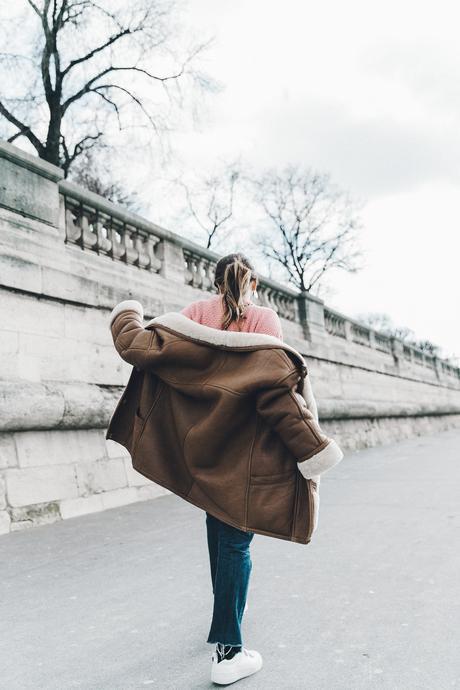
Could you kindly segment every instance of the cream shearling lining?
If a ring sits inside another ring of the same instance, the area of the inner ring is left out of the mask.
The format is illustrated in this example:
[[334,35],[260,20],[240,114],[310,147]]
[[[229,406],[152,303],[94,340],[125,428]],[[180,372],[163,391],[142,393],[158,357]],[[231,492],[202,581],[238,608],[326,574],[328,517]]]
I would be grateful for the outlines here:
[[136,311],[139,315],[142,320],[144,315],[142,304],[136,300],[125,300],[116,305],[112,311],[109,318],[110,324],[112,324],[116,317],[121,313],[125,311],[132,310]]
[[331,439],[330,440],[327,446],[310,458],[301,462],[297,463],[299,470],[306,479],[312,479],[316,480],[316,476],[322,474],[330,469],[340,462],[343,458],[345,456],[335,440]]
[[153,325],[162,325],[166,327],[198,340],[211,344],[231,348],[247,347],[269,345],[274,345],[291,352],[296,356],[302,366],[306,368],[306,363],[303,357],[297,350],[278,338],[274,336],[262,333],[250,332],[242,332],[223,330],[210,327],[195,321],[178,312],[168,312],[153,319],[147,323],[146,329]]

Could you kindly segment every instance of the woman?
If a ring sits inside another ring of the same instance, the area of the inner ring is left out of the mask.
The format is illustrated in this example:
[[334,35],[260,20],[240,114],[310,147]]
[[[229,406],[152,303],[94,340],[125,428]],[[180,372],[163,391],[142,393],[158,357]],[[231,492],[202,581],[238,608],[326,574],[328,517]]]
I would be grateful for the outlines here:
[[[262,658],[258,651],[245,649],[242,644],[241,624],[245,606],[252,564],[249,549],[254,533],[241,531],[206,512],[206,524],[214,603],[212,620],[207,642],[216,644],[211,677],[214,682],[232,682],[257,671],[262,667]],[[256,294],[258,278],[249,260],[239,252],[222,257],[216,266],[214,284],[218,291],[213,297],[195,301],[181,311],[184,315],[207,326],[228,330],[265,333],[283,339],[282,327],[278,316],[274,310],[252,304],[251,293]]]
[[228,684],[258,671],[263,666],[260,653],[243,648],[241,626],[251,569],[249,546],[255,533],[308,545],[317,526],[319,476],[342,460],[342,450],[321,430],[304,357],[282,339],[281,325],[275,311],[251,303],[251,292],[257,288],[257,276],[248,260],[241,254],[231,254],[218,261],[215,278],[218,295],[192,303],[181,312],[162,313],[144,325],[143,305],[134,300],[124,300],[113,309],[109,321],[117,353],[133,367],[130,378],[110,421],[106,437],[124,446],[131,455],[133,469],[205,511],[214,604],[208,642],[217,646],[212,658],[211,679],[218,684]]

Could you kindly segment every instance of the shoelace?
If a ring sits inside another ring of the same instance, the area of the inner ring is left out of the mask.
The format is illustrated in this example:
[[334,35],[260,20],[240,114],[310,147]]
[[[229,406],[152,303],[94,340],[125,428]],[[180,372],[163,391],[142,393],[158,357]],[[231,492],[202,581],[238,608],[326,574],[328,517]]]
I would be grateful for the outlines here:
[[217,643],[217,648],[221,657],[225,657],[225,645],[220,643]]
[[[242,647],[240,651],[250,658],[253,658],[254,656],[251,652],[244,647]],[[221,652],[221,656],[225,656],[224,653],[224,645],[221,645],[221,643],[217,643],[217,646],[220,652]]]

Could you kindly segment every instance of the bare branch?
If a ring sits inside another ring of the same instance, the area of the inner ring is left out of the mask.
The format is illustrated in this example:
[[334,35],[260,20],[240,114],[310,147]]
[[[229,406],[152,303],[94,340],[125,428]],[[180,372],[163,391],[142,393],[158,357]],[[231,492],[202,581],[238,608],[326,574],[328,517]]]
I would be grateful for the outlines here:
[[252,180],[256,193],[256,200],[276,233],[272,232],[263,238],[262,245],[266,257],[271,259],[282,266],[295,286],[302,290],[310,290],[333,267],[349,271],[357,271],[352,261],[358,256],[349,249],[357,223],[351,201],[345,193],[338,190],[331,184],[328,175],[323,175],[291,166],[287,166],[282,172],[271,170],[257,180]]
[[239,162],[235,161],[230,163],[226,163],[223,171],[206,177],[197,177],[191,182],[185,182],[183,178],[174,179],[174,183],[180,185],[184,191],[186,203],[179,213],[193,219],[206,236],[206,247],[210,248],[215,239],[223,240],[231,230],[227,228],[227,233],[224,229],[234,214],[234,201],[237,182],[240,178]]
[[[164,77],[160,77],[149,72],[148,70],[134,66],[126,67],[122,67],[110,66],[103,70],[93,77],[77,92],[72,96],[71,96],[62,104],[61,109],[62,113],[64,113],[72,103],[78,100],[91,91],[91,87],[101,78],[113,72],[131,71],[141,73],[154,80],[163,82],[179,78],[183,73],[183,67],[178,73]],[[123,87],[115,85],[111,85],[112,89],[116,87],[122,89]]]
[[106,42],[95,48],[82,57],[72,60],[67,66],[61,73],[62,77],[65,77],[75,66],[87,61],[94,57],[96,55],[115,43],[115,42],[124,37],[133,33],[129,28],[127,28],[110,37]]
[[19,136],[26,136],[35,148],[40,156],[43,151],[43,146],[41,142],[35,134],[31,130],[30,126],[24,124],[11,113],[4,105],[0,100],[0,113],[12,124],[17,127],[19,131],[15,137],[11,140],[13,140]]
[[[65,138],[62,134],[61,137],[61,143],[64,154],[65,161],[63,166],[66,176],[72,163],[75,161],[78,156],[92,148],[97,141],[103,136],[103,132],[99,132],[94,135],[87,135],[75,144],[72,155],[69,153]],[[94,142],[89,146],[84,146],[87,141]]]
[[41,20],[43,16],[36,4],[31,0],[27,0],[28,3],[32,8],[38,16]]
[[[87,96],[94,95],[100,99],[95,106],[106,112],[112,121],[116,116],[119,130],[124,124],[121,116],[124,106],[142,112],[143,118],[135,112],[132,127],[142,127],[152,130],[158,135],[170,131],[161,120],[165,98],[156,109],[143,95],[142,81],[157,82],[162,86],[170,103],[178,107],[183,94],[180,88],[185,75],[193,81],[195,73],[190,67],[191,62],[206,45],[195,46],[178,60],[174,43],[169,44],[169,38],[176,38],[177,14],[172,12],[172,3],[167,1],[158,3],[144,0],[130,4],[110,3],[100,0],[26,0],[28,12],[37,26],[34,44],[29,57],[25,46],[23,55],[0,53],[0,62],[18,72],[27,65],[18,64],[20,60],[28,60],[32,68],[23,69],[20,77],[28,80],[22,98],[2,98],[0,113],[18,131],[9,132],[11,141],[15,141],[21,136],[26,136],[43,159],[67,169],[81,149],[93,144],[94,130],[93,123],[85,122],[80,132],[66,127],[73,114],[68,113],[70,106]],[[159,57],[166,55],[171,68],[165,68],[165,74],[158,73],[153,60],[154,52],[160,46]],[[63,56],[75,44],[76,51],[64,63]],[[112,64],[113,54],[123,55],[120,64]],[[34,132],[46,130],[43,144]],[[202,76],[200,88],[212,88],[212,81],[208,87]],[[23,122],[23,112],[28,114],[29,125]],[[176,89],[169,88],[169,84],[175,84]],[[80,39],[85,33],[85,43]],[[80,108],[85,109],[85,103],[81,103]],[[63,135],[65,127],[67,140]]]
[[108,96],[101,92],[101,89],[106,89],[110,88],[110,85],[102,85],[90,90],[94,93],[98,95],[114,109],[117,119],[120,131],[122,128],[119,108],[115,101],[111,100]]

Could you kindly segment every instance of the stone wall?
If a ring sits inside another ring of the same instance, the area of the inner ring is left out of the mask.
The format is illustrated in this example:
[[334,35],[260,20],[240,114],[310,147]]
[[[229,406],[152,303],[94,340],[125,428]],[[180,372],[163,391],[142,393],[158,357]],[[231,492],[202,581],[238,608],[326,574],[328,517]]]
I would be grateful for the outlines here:
[[[7,144],[0,144],[0,289],[2,317],[0,327],[0,533],[104,509],[169,493],[135,472],[123,447],[105,439],[106,426],[130,373],[130,367],[120,359],[113,348],[108,323],[109,312],[118,301],[133,297],[142,302],[147,320],[163,312],[180,310],[187,303],[214,291],[212,280],[217,255],[62,179],[62,171]],[[346,449],[355,449],[411,435],[460,425],[460,371],[447,363],[363,326],[325,306],[321,300],[263,279],[259,288],[259,302],[276,310],[281,318],[285,339],[306,357],[323,427]]]

